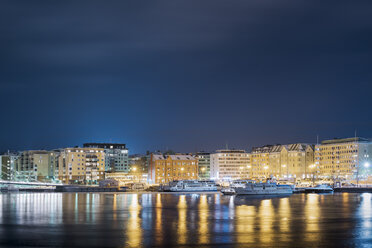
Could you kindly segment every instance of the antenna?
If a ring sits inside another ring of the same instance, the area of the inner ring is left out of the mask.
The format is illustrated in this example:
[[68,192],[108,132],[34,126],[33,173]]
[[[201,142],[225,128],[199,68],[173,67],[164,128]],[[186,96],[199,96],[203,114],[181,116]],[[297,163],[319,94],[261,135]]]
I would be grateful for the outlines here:
[[317,146],[319,143],[319,135],[317,133]]

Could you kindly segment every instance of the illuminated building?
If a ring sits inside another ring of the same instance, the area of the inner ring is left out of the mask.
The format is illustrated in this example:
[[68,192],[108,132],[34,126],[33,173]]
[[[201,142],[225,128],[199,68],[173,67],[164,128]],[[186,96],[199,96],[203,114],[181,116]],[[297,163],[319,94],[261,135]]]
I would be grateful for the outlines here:
[[14,153],[9,153],[8,151],[8,153],[1,155],[0,156],[0,164],[1,180],[14,180],[15,178],[16,161],[18,156],[18,154]]
[[252,177],[253,178],[261,179],[274,177],[279,178],[295,179],[296,178],[309,178],[311,175],[309,166],[314,165],[314,151],[313,146],[308,144],[296,143],[297,144],[281,145],[269,145],[261,147],[256,147],[252,149],[251,155]]
[[243,150],[229,150],[217,150],[216,153],[211,154],[211,167],[210,171],[211,179],[226,180],[242,179],[250,177],[249,173],[250,169],[250,155]]
[[105,156],[103,148],[67,148],[62,150],[61,149],[58,159],[58,163],[56,167],[56,174],[62,183],[71,184],[96,184],[100,181],[105,179]]
[[16,180],[27,181],[50,181],[54,179],[54,172],[55,164],[54,153],[50,151],[42,150],[27,150],[29,151],[24,151],[20,153],[17,157],[15,161],[15,172],[14,176]]
[[108,143],[85,143],[82,147],[89,148],[100,148],[104,149],[105,157],[105,171],[108,172],[128,172],[130,168],[128,155],[129,153],[127,147],[126,149],[126,144]]
[[360,178],[364,179],[371,175],[371,169],[372,143],[370,140],[357,137],[355,138],[351,138],[327,140],[323,141],[315,147],[315,168],[314,168],[316,176],[325,178],[352,179]]
[[198,179],[198,166],[197,159],[190,155],[177,154],[175,155],[151,154],[150,161],[149,175],[149,179],[150,183],[165,183],[170,182],[174,180],[185,180]]
[[209,179],[210,177],[210,153],[204,152],[198,152],[195,156],[198,161],[198,174],[200,179]]

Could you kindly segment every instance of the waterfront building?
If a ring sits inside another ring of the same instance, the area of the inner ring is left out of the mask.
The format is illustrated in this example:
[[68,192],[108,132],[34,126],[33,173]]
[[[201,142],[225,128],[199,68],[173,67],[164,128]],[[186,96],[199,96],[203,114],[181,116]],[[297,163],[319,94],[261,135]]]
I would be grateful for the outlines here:
[[113,172],[109,173],[106,173],[105,175],[105,179],[111,179],[119,182],[119,186],[126,186],[135,183],[141,183],[146,184],[148,181],[148,173],[136,172]]
[[133,155],[129,156],[129,172],[136,173],[148,173],[149,166],[150,160],[150,155],[145,155],[135,154],[137,155]]
[[82,147],[89,148],[100,148],[104,149],[105,157],[105,171],[108,172],[129,172],[130,168],[129,163],[129,152],[127,148],[126,149],[126,144],[110,143],[85,143]]
[[311,177],[311,172],[310,174],[311,167],[314,163],[314,149],[312,145],[309,144],[297,143],[296,144],[280,145],[268,145],[261,147],[254,147],[251,153],[252,179],[262,179],[274,177],[284,179],[302,179]]
[[157,184],[162,183],[167,183],[176,180],[187,180],[198,179],[198,162],[196,158],[190,155],[181,154],[171,155],[155,154],[151,154],[150,160],[149,177],[149,182]]
[[277,168],[280,164],[280,154],[282,146],[280,145],[267,145],[262,147],[256,147],[252,148],[251,155],[251,175],[252,179],[262,179],[271,177],[271,175],[277,171]]
[[210,177],[210,153],[206,152],[197,152],[195,156],[198,162],[198,175],[200,179],[209,179]]
[[105,154],[103,148],[68,148],[60,150],[58,158],[58,162],[56,168],[56,174],[62,183],[71,184],[96,184],[100,181],[105,179]]
[[335,139],[322,141],[321,144],[315,145],[315,167],[313,173],[321,178],[340,179],[366,179],[371,176],[372,160],[371,162],[372,154],[372,144],[371,140],[358,137],[353,138]]
[[0,179],[3,180],[8,180],[12,181],[15,180],[16,161],[17,161],[18,155],[17,153],[12,153],[8,152],[8,153],[1,155],[0,156]]
[[210,173],[211,179],[221,180],[226,181],[238,179],[245,179],[250,177],[249,173],[250,169],[250,155],[243,150],[231,150],[225,149],[227,150],[218,150],[214,153],[210,155]]
[[54,161],[54,156],[53,152],[44,150],[29,150],[20,152],[19,156],[16,157],[15,164],[15,172],[14,176],[16,180],[25,181],[50,181],[54,179],[54,170],[55,166]]

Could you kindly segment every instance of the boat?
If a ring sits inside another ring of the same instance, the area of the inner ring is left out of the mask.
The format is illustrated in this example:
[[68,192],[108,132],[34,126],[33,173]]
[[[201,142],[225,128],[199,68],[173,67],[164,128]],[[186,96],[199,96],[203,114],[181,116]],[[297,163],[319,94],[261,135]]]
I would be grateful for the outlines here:
[[235,190],[237,195],[288,195],[293,193],[293,187],[290,186],[292,185],[281,185],[274,183],[251,183],[251,182],[247,184],[242,188],[236,188]]
[[322,185],[319,185],[315,187],[307,188],[305,189],[305,193],[333,193],[334,191],[332,187],[328,185],[324,184],[320,184]]
[[231,187],[229,187],[221,189],[221,193],[225,195],[235,195],[236,193],[235,189]]
[[170,182],[168,186],[163,187],[163,191],[178,192],[200,192],[213,191],[217,191],[217,186],[215,182],[210,180],[179,180],[181,181],[176,181]]
[[235,180],[231,182],[230,186],[225,188],[221,189],[221,193],[225,195],[232,195],[236,194],[236,188],[244,188],[247,183],[253,182],[255,181],[247,180]]

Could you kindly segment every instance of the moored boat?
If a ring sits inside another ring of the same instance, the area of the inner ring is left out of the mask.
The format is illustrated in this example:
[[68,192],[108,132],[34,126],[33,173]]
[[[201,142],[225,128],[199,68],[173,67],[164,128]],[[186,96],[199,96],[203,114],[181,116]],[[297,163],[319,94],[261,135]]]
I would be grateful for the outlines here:
[[225,195],[235,195],[236,193],[235,189],[230,187],[225,188],[221,189],[221,193]]
[[315,187],[307,188],[305,189],[305,193],[332,193],[334,192],[333,188],[328,185],[324,184],[320,184],[322,185],[319,185]]
[[165,191],[176,192],[202,192],[213,191],[217,191],[217,186],[215,182],[210,180],[179,180],[181,181],[176,181],[170,182],[168,186],[163,187],[164,192]]
[[236,188],[236,194],[239,195],[288,195],[293,193],[293,189],[294,188],[289,185],[281,185],[274,183],[248,183],[242,188]]

